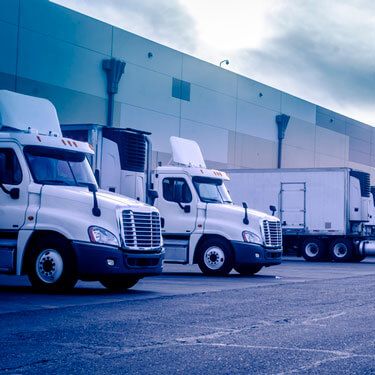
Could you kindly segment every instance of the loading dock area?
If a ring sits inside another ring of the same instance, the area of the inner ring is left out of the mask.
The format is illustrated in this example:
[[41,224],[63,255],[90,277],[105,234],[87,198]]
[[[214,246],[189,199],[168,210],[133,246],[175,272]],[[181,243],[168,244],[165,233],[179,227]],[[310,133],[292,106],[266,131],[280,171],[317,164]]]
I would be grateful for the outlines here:
[[111,293],[96,283],[79,283],[76,289],[68,294],[37,294],[28,285],[26,279],[0,277],[0,321],[2,354],[0,361],[0,372],[18,373],[55,372],[83,373],[90,366],[91,372],[103,372],[107,368],[144,373],[251,373],[285,374],[290,373],[373,373],[375,366],[374,336],[374,312],[375,262],[371,257],[359,264],[341,263],[308,263],[296,258],[288,257],[280,266],[264,269],[256,276],[244,277],[233,272],[227,277],[209,277],[202,275],[196,266],[167,265],[162,276],[144,279],[135,287],[124,294]]

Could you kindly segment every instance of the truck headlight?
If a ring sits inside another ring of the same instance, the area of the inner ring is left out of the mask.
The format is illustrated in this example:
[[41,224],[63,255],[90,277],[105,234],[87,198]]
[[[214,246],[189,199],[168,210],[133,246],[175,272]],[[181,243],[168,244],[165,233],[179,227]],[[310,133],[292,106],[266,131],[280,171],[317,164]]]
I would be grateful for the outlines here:
[[109,231],[101,227],[95,226],[90,226],[88,230],[89,235],[91,242],[104,244],[106,245],[110,245],[119,246],[119,243],[115,235]]
[[262,238],[258,235],[250,231],[244,231],[243,230],[242,235],[244,242],[260,244],[263,244],[263,242]]

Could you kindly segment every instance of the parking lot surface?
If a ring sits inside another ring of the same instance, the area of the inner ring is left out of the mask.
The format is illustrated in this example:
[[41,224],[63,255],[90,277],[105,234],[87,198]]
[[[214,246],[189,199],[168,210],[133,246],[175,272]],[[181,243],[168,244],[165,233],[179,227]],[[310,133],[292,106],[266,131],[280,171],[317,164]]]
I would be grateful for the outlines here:
[[202,276],[197,267],[166,265],[164,274],[158,277],[146,278],[126,293],[110,293],[98,283],[79,283],[74,291],[64,294],[41,294],[33,291],[25,278],[0,276],[0,338],[1,344],[0,373],[97,373],[166,374],[179,373],[202,374],[247,374],[251,373],[274,374],[306,373],[310,374],[341,373],[375,374],[375,259],[370,259],[358,264],[308,263],[298,258],[287,258],[282,265],[265,269],[254,277],[242,277],[234,272],[226,278]]

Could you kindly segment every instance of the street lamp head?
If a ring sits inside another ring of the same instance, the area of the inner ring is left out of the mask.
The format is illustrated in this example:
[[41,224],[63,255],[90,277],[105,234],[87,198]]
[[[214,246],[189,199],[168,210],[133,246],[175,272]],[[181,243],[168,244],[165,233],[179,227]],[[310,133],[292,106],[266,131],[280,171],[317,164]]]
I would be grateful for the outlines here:
[[227,65],[229,65],[229,60],[227,59],[223,60],[222,60],[219,65],[221,67],[223,63]]

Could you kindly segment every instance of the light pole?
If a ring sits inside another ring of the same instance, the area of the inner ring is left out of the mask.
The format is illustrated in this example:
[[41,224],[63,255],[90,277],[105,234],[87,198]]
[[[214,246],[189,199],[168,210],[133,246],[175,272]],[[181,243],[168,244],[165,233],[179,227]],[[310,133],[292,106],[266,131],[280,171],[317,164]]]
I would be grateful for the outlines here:
[[219,65],[221,67],[223,63],[226,63],[224,64],[229,65],[229,60],[227,59],[223,60],[222,60]]

